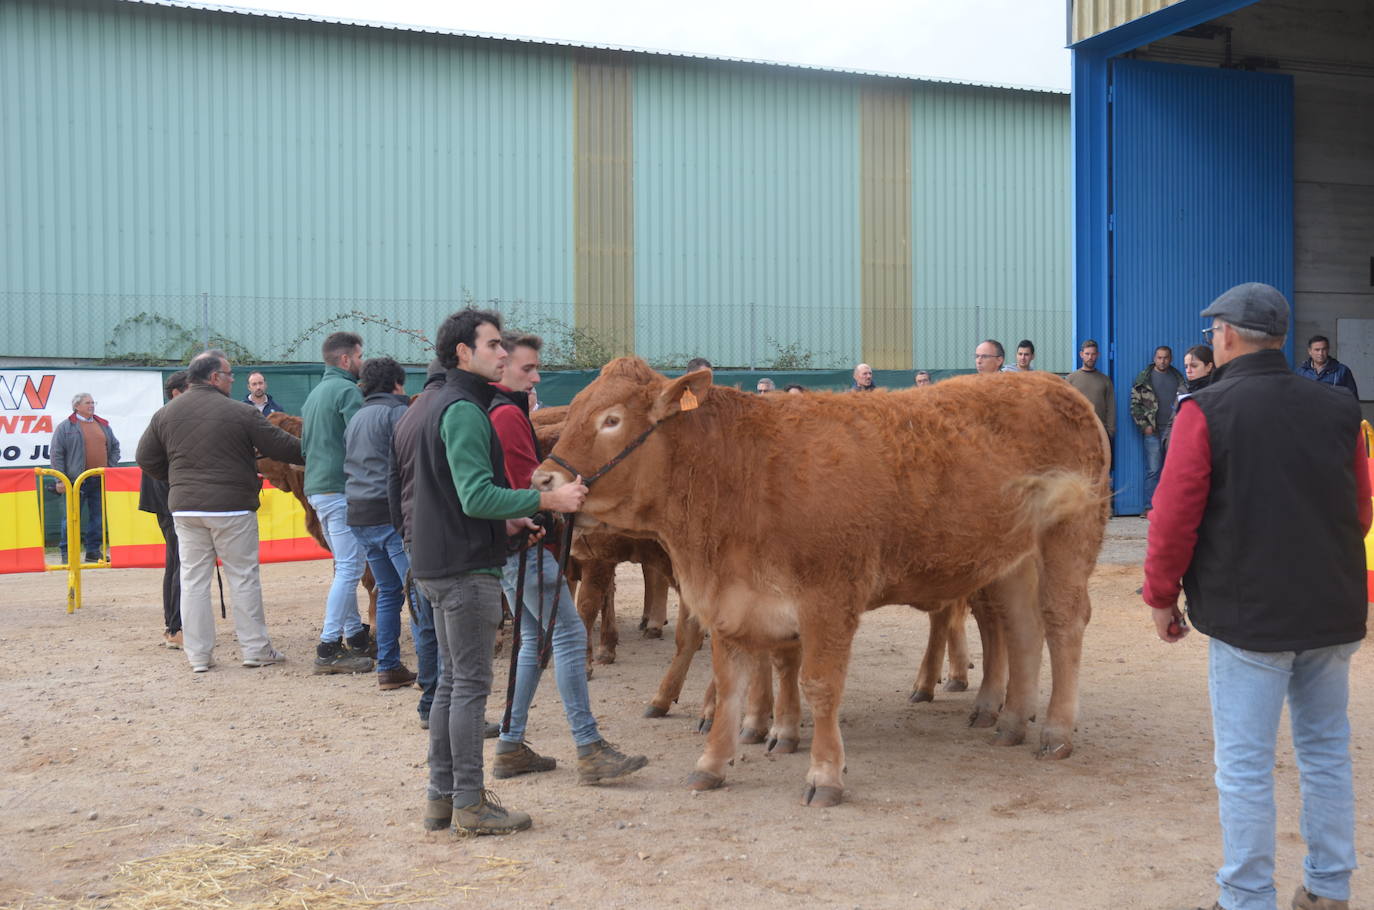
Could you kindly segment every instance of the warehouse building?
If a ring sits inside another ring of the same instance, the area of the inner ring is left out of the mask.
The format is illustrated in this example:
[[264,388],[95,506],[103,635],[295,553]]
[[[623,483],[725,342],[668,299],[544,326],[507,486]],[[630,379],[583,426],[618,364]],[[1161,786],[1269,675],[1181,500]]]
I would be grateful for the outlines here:
[[521,325],[553,337],[564,363],[587,365],[629,351],[667,367],[699,354],[727,366],[848,367],[862,358],[880,369],[967,369],[978,338],[1035,339],[1044,369],[1072,369],[1068,96],[1057,93],[269,14],[199,3],[108,0],[9,0],[0,6],[0,147],[7,184],[0,206],[9,235],[0,248],[0,299],[15,318],[0,353],[8,364],[180,358],[209,338],[246,361],[313,362],[324,331],[357,327],[369,337],[369,350],[420,363],[438,319],[465,301],[493,302]]
[[1173,346],[1177,361],[1188,347],[1203,341],[1198,311],[1225,289],[1243,281],[1261,280],[1281,288],[1294,304],[1289,355],[1303,361],[1309,336],[1328,335],[1338,358],[1353,368],[1364,399],[1374,398],[1374,3],[1357,0],[1072,0],[1067,4],[1073,57],[1074,257],[1075,318],[1078,336],[1102,339],[1117,393],[1116,478],[1118,512],[1134,515],[1143,508],[1143,446],[1127,410],[1130,382],[1161,344]]

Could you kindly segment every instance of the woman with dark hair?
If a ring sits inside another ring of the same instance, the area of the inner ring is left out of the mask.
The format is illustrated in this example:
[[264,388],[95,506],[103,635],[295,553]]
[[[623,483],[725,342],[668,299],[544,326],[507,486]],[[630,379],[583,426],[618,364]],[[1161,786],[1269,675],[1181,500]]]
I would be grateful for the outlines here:
[[[1193,393],[1210,384],[1213,378],[1214,368],[1213,352],[1211,347],[1205,344],[1199,344],[1188,349],[1184,356],[1184,369],[1186,382],[1179,387],[1174,405],[1175,415],[1183,397]],[[1167,448],[1169,438],[1169,428],[1166,429],[1161,441],[1162,445]]]

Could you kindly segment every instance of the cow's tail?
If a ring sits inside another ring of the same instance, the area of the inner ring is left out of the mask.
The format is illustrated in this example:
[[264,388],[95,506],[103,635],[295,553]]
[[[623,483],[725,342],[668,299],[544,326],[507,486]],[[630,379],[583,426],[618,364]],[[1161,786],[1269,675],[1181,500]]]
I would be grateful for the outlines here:
[[1033,535],[1037,537],[1070,519],[1103,515],[1110,498],[1099,481],[1071,470],[1056,470],[1041,474],[1026,476],[1012,482],[1010,492],[1023,503],[1020,517],[1029,527]]

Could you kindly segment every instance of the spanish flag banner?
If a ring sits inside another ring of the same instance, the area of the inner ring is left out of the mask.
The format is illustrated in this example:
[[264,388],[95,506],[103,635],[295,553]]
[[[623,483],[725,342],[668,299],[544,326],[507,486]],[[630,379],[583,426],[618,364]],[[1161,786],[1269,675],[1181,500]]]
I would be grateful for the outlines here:
[[40,572],[44,570],[44,541],[38,494],[37,476],[32,469],[0,469],[0,573]]
[[[107,469],[105,474],[106,488],[105,512],[110,546],[111,564],[113,568],[162,567],[164,563],[164,540],[155,515],[137,510],[141,473],[137,467]],[[332,558],[306,531],[304,509],[292,494],[278,490],[264,480],[257,514],[260,542],[259,559],[263,563]]]

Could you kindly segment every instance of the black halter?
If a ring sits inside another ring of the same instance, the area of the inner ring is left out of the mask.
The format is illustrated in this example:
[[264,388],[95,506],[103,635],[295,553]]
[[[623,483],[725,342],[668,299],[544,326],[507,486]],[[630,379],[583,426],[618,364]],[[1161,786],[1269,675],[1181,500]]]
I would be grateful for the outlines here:
[[[613,458],[590,475],[582,476],[582,484],[589,488],[599,479],[624,460],[636,449],[644,443],[651,434],[661,426],[664,421],[660,421],[652,425],[633,440]],[[551,453],[546,457],[569,472],[574,478],[581,475],[578,471],[566,461],[555,454]]]

